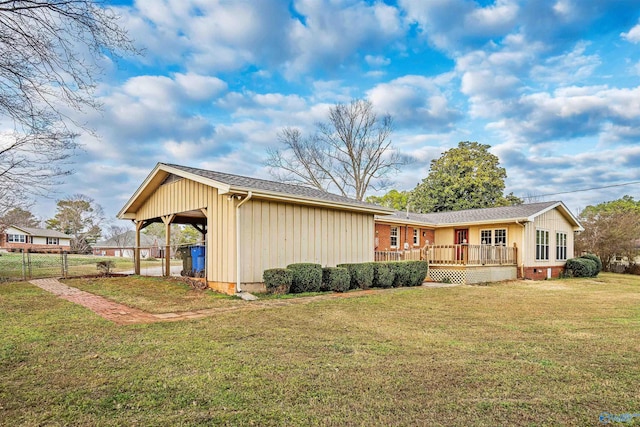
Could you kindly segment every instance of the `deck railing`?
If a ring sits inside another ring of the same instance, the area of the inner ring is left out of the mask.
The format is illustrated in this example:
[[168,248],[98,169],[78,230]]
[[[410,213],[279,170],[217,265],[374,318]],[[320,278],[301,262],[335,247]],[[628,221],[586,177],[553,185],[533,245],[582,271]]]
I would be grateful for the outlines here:
[[411,250],[389,251],[375,251],[374,255],[374,259],[376,262],[391,261],[422,260],[422,249],[409,249]]
[[455,245],[435,245],[425,246],[422,250],[423,259],[427,260],[430,265],[517,265],[517,250],[516,246],[503,246],[481,245],[457,244]]

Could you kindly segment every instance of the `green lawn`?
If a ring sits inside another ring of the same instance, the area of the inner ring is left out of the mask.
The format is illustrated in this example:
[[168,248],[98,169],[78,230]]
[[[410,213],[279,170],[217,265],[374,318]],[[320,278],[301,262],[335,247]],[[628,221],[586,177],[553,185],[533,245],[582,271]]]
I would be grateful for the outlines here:
[[162,313],[182,311],[189,311],[243,304],[239,298],[225,295],[209,290],[203,291],[195,290],[178,278],[167,279],[156,277],[129,276],[131,277],[87,278],[66,279],[62,281],[67,285],[108,298],[114,301],[152,313]]
[[[67,254],[67,275],[76,276],[98,274],[96,263],[102,261],[113,261],[115,265],[112,272],[131,271],[135,268],[132,258],[95,256],[91,255]],[[31,268],[27,267],[25,272],[27,276],[32,278],[49,277],[62,277],[62,267],[61,254],[53,254],[31,253],[29,255]],[[8,279],[18,280],[23,278],[23,253],[1,253],[0,258],[0,281]],[[141,272],[144,273],[146,269],[161,267],[163,260],[157,259],[148,260],[144,259],[141,262]],[[182,265],[180,260],[171,260],[172,265]],[[24,254],[25,260],[28,255]]]
[[[410,288],[379,294],[255,310],[226,312],[200,320],[127,326],[117,326],[76,305],[57,298],[27,283],[0,284],[0,425],[461,425],[599,425],[599,414],[640,414],[640,277],[603,274],[598,279],[527,282],[431,289]],[[637,419],[623,425],[640,425]]]

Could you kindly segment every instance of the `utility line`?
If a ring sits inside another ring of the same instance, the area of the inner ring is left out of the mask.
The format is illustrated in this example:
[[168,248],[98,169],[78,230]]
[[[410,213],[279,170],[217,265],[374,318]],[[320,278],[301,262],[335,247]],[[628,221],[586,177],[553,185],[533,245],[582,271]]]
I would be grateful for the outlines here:
[[595,187],[584,189],[574,190],[562,192],[552,193],[539,195],[527,196],[521,197],[524,199],[531,199],[539,197],[545,197],[559,195],[575,193],[609,188],[625,186],[637,184],[640,184],[640,181],[636,181],[632,182],[617,184],[609,185],[607,186]]

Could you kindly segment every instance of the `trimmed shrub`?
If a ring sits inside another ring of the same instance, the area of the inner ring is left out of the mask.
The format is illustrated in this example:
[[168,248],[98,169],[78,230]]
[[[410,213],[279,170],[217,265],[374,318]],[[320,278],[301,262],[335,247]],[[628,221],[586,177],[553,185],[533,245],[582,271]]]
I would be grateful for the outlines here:
[[291,293],[314,292],[320,291],[322,284],[322,268],[320,264],[308,263],[297,263],[288,265],[287,268],[292,273],[292,282],[290,290]]
[[266,286],[267,292],[274,294],[284,294],[289,293],[292,283],[292,275],[291,271],[283,268],[275,268],[273,269],[268,269],[263,272],[263,280]]
[[322,268],[322,286],[321,290],[325,291],[344,292],[350,289],[350,277],[349,272],[346,268],[332,267]]
[[400,287],[409,286],[411,279],[411,271],[409,265],[404,261],[399,261],[397,262],[390,262],[387,264],[391,267],[395,274],[394,277],[393,287]]
[[348,264],[341,264],[336,267],[346,268],[350,275],[350,289],[368,289],[373,286],[374,272],[374,267],[375,263],[371,263]]
[[395,274],[394,270],[387,263],[379,262],[374,264],[374,272],[373,287],[385,288],[389,288],[393,286]]
[[594,274],[593,275],[594,277],[598,275],[602,270],[603,265],[601,260],[597,255],[593,254],[585,254],[580,257],[580,258],[593,260],[596,264],[596,270]]
[[425,261],[406,261],[409,267],[410,273],[410,281],[409,286],[421,286],[425,280],[428,272],[428,263]]
[[567,274],[571,277],[593,277],[595,272],[597,271],[597,266],[596,262],[591,259],[583,258],[574,258],[567,260],[566,267],[565,267]]

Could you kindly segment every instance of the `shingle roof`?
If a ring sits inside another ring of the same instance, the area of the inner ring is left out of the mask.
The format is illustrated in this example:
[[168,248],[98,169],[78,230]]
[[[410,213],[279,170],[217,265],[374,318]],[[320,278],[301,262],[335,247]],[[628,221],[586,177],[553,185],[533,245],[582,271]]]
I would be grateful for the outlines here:
[[431,213],[422,214],[397,211],[388,216],[378,216],[379,219],[399,220],[400,221],[407,220],[435,225],[446,224],[461,224],[478,222],[499,221],[510,221],[529,218],[553,206],[562,203],[557,201],[552,201],[548,202],[544,202],[500,207]]
[[[135,247],[135,231],[130,230],[120,235],[116,236],[109,239],[97,242],[93,247],[98,247],[107,248],[112,247],[116,248]],[[160,246],[164,246],[164,239],[141,233],[140,236],[140,247],[150,247],[155,245],[156,243]]]
[[352,205],[378,210],[384,210],[386,209],[377,205],[330,193],[306,186],[289,184],[237,175],[195,168],[173,164],[161,163],[167,166],[177,169],[209,179],[240,189],[263,191],[298,197]]
[[30,235],[38,237],[66,238],[71,238],[72,236],[66,234],[55,230],[35,228],[26,227],[18,226],[10,226],[14,228],[21,230]]

